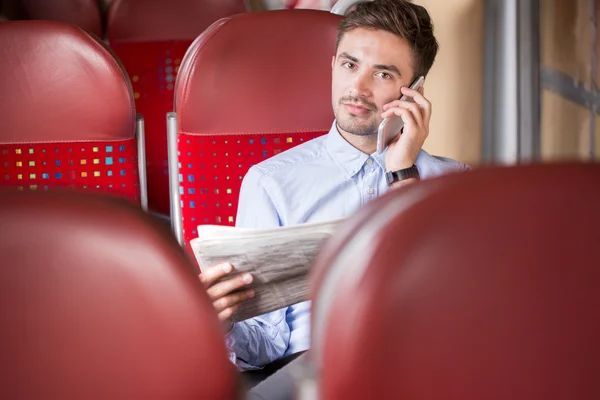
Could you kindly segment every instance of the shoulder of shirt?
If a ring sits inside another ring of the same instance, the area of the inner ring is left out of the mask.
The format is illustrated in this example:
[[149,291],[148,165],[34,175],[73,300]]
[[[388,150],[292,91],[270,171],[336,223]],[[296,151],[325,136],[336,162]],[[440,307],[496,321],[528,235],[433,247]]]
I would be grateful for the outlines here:
[[251,169],[263,176],[268,176],[278,172],[286,172],[290,169],[301,168],[303,164],[317,159],[326,153],[325,148],[325,143],[326,135],[315,138],[291,148],[270,158],[252,166]]

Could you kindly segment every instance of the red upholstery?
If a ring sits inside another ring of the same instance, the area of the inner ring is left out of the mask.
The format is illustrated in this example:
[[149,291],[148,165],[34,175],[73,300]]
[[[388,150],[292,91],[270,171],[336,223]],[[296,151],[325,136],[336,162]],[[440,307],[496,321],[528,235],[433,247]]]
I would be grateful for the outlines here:
[[245,11],[243,0],[212,0],[208,1],[178,0],[115,0],[110,4],[108,21],[107,36],[110,44],[128,70],[134,89],[137,109],[144,117],[148,184],[149,206],[151,210],[168,215],[170,211],[167,154],[166,113],[173,111],[173,88],[181,60],[192,41],[212,23],[220,18]]
[[112,192],[128,198],[135,202],[139,202],[139,190],[137,166],[137,150],[135,140],[121,142],[117,145],[107,145],[102,142],[27,144],[14,144],[0,145],[1,162],[0,169],[2,173],[0,180],[2,186],[17,187],[20,191],[24,188],[44,190],[63,187],[104,191]]
[[160,0],[113,0],[109,6],[108,17],[107,36],[110,41],[135,41],[139,42],[175,40],[192,40],[215,21],[221,18],[246,11],[244,0],[171,0],[167,2]]
[[[321,281],[313,300],[313,350],[320,349],[320,353],[311,356],[318,361],[321,399],[388,398],[391,392],[396,399],[542,399],[597,398],[600,394],[596,366],[600,353],[597,338],[600,333],[600,272],[596,250],[600,212],[598,208],[600,165],[585,165],[546,165],[486,169],[425,181],[400,191],[394,191],[368,205],[346,228],[357,227],[342,246],[339,240],[330,242],[315,265],[315,270],[328,269],[326,278],[315,274]],[[332,264],[330,254],[337,249],[337,255]]]
[[117,200],[79,193],[67,196],[57,192],[0,192],[0,252],[3,266],[0,270],[0,349],[3,367],[0,382],[0,397],[5,398],[106,399],[185,398],[230,400],[236,398],[236,373],[227,356],[221,328],[213,308],[191,265],[167,228],[150,219],[139,210]]
[[145,129],[146,168],[149,209],[167,216],[170,212],[167,154],[166,118],[167,112],[173,111],[173,86],[175,77],[179,68],[179,62],[192,41],[181,41],[149,42],[144,43],[111,41],[111,46],[126,67],[129,72],[133,87],[137,111],[144,116]]
[[76,25],[83,29],[100,37],[103,37],[102,13],[98,0],[2,0],[3,4],[3,10],[7,17],[12,20],[48,20],[62,22]]
[[176,83],[176,108],[179,133],[180,191],[185,243],[195,237],[197,225],[205,223],[234,225],[241,180],[250,166],[289,148],[327,132],[333,120],[331,105],[331,58],[334,52],[337,25],[339,17],[326,12],[310,10],[285,10],[243,14],[217,21],[197,39],[187,52]]
[[93,188],[117,193],[139,203],[140,194],[135,133],[135,111],[132,91],[126,75],[117,62],[105,48],[88,34],[73,26],[55,22],[41,21],[17,21],[0,24],[0,85],[2,92],[0,107],[0,185],[35,189],[70,186]]
[[181,165],[180,172],[182,177],[181,186],[184,190],[179,196],[185,205],[186,228],[186,242],[197,236],[196,228],[200,224],[216,224],[233,225],[238,205],[239,188],[245,174],[250,166],[317,136],[315,133],[295,133],[291,134],[241,135],[206,136],[181,135],[179,140],[185,140],[180,145],[179,161]]

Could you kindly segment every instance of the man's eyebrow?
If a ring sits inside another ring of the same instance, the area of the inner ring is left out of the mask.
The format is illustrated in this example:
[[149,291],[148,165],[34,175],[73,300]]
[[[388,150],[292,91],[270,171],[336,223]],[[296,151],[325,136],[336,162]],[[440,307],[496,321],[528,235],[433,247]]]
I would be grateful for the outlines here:
[[357,58],[352,56],[345,52],[342,52],[339,56],[339,58],[344,58],[356,63],[358,63],[359,60]]
[[380,70],[382,70],[392,72],[400,76],[402,76],[402,75],[398,68],[394,65],[387,65],[377,64],[379,65],[374,65],[374,68]]

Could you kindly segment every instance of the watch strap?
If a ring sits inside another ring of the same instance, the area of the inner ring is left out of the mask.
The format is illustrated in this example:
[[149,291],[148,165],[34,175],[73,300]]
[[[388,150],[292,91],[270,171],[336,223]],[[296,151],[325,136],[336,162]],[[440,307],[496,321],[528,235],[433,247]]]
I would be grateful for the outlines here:
[[393,183],[398,182],[405,180],[414,178],[419,179],[420,177],[418,169],[416,165],[411,166],[411,167],[395,171],[391,171],[386,173],[386,179],[388,186],[391,186]]

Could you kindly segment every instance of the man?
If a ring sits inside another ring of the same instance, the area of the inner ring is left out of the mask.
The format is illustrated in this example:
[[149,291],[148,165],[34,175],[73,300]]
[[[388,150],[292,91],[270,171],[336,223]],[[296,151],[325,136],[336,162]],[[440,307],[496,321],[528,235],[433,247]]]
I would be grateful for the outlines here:
[[[429,14],[423,7],[401,0],[376,0],[361,3],[340,22],[335,55],[332,60],[332,103],[335,119],[328,134],[293,148],[251,168],[242,183],[237,221],[237,226],[259,228],[289,225],[347,217],[363,205],[392,188],[400,188],[419,179],[425,179],[450,172],[466,170],[467,166],[456,161],[430,155],[421,149],[429,133],[429,125],[432,109],[422,90],[415,91],[408,88],[416,77],[427,75],[434,61],[438,48]],[[258,369],[282,357],[307,350],[309,346],[310,302],[302,303],[233,325],[227,322],[242,302],[254,296],[252,290],[238,290],[252,282],[252,276],[246,275],[213,284],[234,269],[230,264],[209,269],[201,276],[221,320],[227,324],[227,339],[231,359],[241,370]],[[381,154],[376,151],[378,125],[383,119],[393,115],[400,116],[404,122],[403,132]],[[389,187],[385,173],[398,171],[408,179],[397,178]],[[403,95],[411,96],[415,103],[397,100]]]

